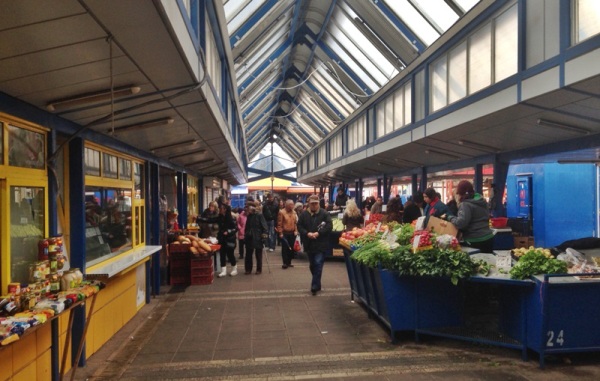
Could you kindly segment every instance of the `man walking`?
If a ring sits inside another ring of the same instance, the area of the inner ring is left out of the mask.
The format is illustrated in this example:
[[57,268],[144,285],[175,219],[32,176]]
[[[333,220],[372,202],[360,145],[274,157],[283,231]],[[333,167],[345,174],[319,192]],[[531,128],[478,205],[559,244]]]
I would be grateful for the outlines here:
[[269,236],[268,243],[269,251],[272,252],[274,251],[276,242],[275,225],[279,211],[279,206],[277,202],[275,204],[273,194],[269,193],[265,202],[263,206],[263,212],[262,212],[267,223]]
[[304,251],[308,254],[310,265],[310,270],[312,275],[311,288],[312,295],[316,295],[317,292],[321,290],[321,278],[326,252],[329,247],[329,235],[332,230],[332,221],[330,215],[325,210],[320,208],[318,196],[314,195],[309,197],[309,208],[301,214],[298,224],[298,230],[303,238],[304,246]]

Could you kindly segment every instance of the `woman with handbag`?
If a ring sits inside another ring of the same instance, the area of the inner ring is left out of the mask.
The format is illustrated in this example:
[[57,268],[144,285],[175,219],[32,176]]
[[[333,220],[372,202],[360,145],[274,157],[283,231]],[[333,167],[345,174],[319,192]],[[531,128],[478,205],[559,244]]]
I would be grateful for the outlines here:
[[231,207],[226,204],[221,204],[219,207],[219,217],[218,221],[219,229],[217,237],[220,245],[221,245],[220,254],[220,258],[222,270],[218,275],[218,277],[223,277],[227,275],[227,266],[226,262],[228,259],[232,267],[230,274],[230,276],[234,276],[238,274],[237,267],[237,263],[234,252],[236,245],[236,238],[237,226],[231,214]]

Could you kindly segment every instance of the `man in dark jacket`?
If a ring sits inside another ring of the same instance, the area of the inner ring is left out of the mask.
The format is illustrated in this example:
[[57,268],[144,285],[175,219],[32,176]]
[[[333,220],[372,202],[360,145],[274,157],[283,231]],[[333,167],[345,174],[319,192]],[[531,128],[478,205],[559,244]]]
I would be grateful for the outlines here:
[[324,209],[320,208],[318,196],[313,195],[308,198],[309,207],[300,215],[298,223],[298,230],[301,235],[304,245],[304,251],[308,254],[310,265],[310,270],[312,275],[311,288],[312,295],[316,295],[317,292],[321,290],[321,279],[324,262],[329,245],[329,235],[333,228],[331,217]]
[[335,209],[340,209],[343,207],[345,207],[348,200],[348,196],[345,192],[345,190],[341,186],[338,190],[337,196],[335,200]]
[[256,274],[260,275],[262,271],[262,259],[264,242],[268,239],[268,227],[263,214],[259,212],[254,202],[248,202],[246,206],[247,219],[245,229],[245,242],[246,246],[245,267],[245,275],[251,274],[253,265],[253,253],[256,257]]
[[278,213],[279,213],[279,207],[278,202],[279,201],[275,202],[273,195],[269,193],[265,202],[263,206],[263,214],[268,226],[268,232],[269,236],[268,243],[269,251],[273,252],[275,248],[276,240],[275,226]]

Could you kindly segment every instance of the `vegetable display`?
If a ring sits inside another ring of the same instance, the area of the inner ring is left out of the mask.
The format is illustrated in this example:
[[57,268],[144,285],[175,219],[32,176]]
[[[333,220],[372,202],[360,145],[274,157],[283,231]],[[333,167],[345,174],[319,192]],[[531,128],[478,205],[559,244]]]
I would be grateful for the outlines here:
[[526,279],[533,275],[546,274],[558,274],[567,273],[568,267],[567,263],[565,261],[559,260],[547,255],[542,248],[534,248],[530,247],[519,259],[515,266],[510,271],[511,278],[518,279]]

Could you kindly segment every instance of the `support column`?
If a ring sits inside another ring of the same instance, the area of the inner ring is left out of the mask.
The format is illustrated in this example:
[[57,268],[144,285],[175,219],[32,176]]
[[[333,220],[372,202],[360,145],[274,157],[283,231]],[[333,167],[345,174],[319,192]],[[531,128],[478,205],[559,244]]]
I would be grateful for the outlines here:
[[506,185],[507,174],[508,174],[509,163],[495,161],[494,164],[494,178],[493,182],[494,188],[494,200],[492,212],[495,217],[506,217],[506,209],[503,203],[503,196],[505,191]]
[[427,187],[427,169],[424,167],[422,167],[421,170],[420,189],[421,192],[425,192],[424,191]]
[[[85,225],[85,204],[84,141],[80,138],[74,138],[69,144],[69,178],[70,194],[69,207],[71,241],[70,244],[70,265],[74,268],[80,268],[85,275],[86,264],[85,253]],[[86,313],[85,305],[76,307],[75,306],[72,330],[72,339],[71,348],[78,348],[83,337],[86,318]],[[77,350],[73,350],[71,354],[72,366],[78,366],[83,367],[86,363],[86,349],[84,344],[79,360],[77,357]]]
[[[150,242],[151,245],[161,245],[160,236],[161,231],[160,218],[160,211],[159,176],[159,166],[154,163],[148,163],[146,171],[147,187],[146,207],[147,213],[146,219],[147,233],[146,242]],[[151,283],[152,295],[159,295],[161,282],[160,271],[160,264],[161,250],[152,255]]]
[[184,173],[178,171],[176,174],[176,179],[177,183],[176,194],[177,199],[176,202],[178,213],[177,221],[180,228],[183,228],[183,216],[185,207],[184,200],[184,193],[188,193],[184,191],[185,187],[184,180],[186,178]]
[[476,164],[474,168],[474,184],[473,184],[475,192],[480,193],[480,195],[483,191],[483,165],[481,164]]
[[411,192],[412,196],[416,195],[419,191],[422,191],[419,188],[418,175],[414,173],[411,176]]
[[383,198],[382,184],[382,180],[383,179],[379,178],[377,180],[377,196]]

